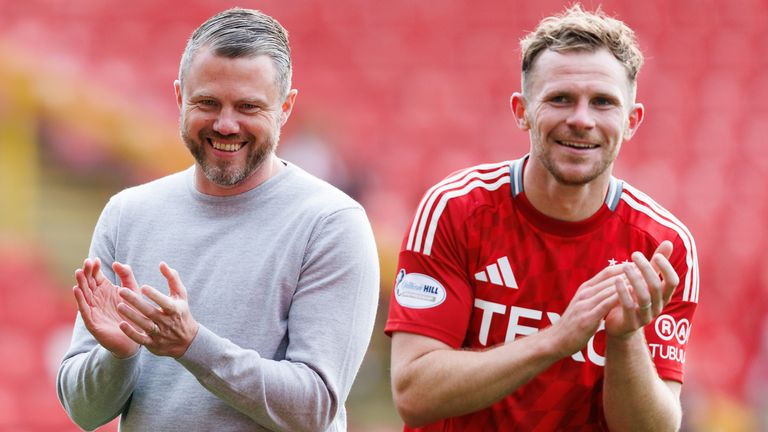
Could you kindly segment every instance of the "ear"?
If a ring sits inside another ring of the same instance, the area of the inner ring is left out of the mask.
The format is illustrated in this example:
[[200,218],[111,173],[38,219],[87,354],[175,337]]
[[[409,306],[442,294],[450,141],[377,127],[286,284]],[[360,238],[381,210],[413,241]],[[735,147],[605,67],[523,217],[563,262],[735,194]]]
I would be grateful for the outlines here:
[[175,95],[176,95],[177,106],[178,106],[180,110],[182,106],[182,93],[181,84],[179,80],[175,80],[173,84],[174,86]]
[[293,107],[298,93],[298,89],[291,89],[282,104],[281,109],[281,126],[285,124],[290,116]]
[[510,106],[518,127],[523,131],[527,131],[530,129],[530,125],[526,117],[526,112],[525,99],[522,94],[517,92],[513,93],[510,99]]
[[632,108],[629,113],[628,117],[628,121],[623,135],[624,140],[628,141],[632,138],[642,122],[644,117],[644,107],[641,103],[636,103]]

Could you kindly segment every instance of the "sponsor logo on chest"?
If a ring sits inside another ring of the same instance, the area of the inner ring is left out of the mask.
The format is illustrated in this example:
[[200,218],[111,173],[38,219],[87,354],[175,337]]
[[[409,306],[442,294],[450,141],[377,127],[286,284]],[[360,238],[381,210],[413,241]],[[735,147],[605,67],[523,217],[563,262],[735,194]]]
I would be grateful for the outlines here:
[[[481,345],[487,346],[492,322],[503,322],[504,318],[508,318],[504,343],[512,342],[519,336],[525,336],[537,333],[540,329],[554,324],[560,319],[561,315],[555,312],[545,311],[516,306],[511,306],[476,298],[473,305],[482,311],[482,316],[478,338]],[[604,366],[606,358],[595,349],[595,336],[604,329],[604,322],[601,321],[598,330],[589,340],[586,347],[586,358],[582,350],[575,353],[570,357],[575,361],[583,363],[587,361],[599,366]],[[525,321],[534,321],[538,322],[536,327],[524,324]],[[545,314],[547,321],[543,320]]]
[[[480,311],[480,325],[477,337],[481,346],[488,346],[490,336],[500,330],[504,331],[504,344],[513,341],[518,337],[530,335],[557,322],[560,318],[560,313],[523,307],[476,297],[473,306]],[[668,341],[672,343],[676,342],[681,346],[686,345],[690,332],[690,322],[684,318],[676,321],[674,317],[665,314],[660,316],[652,323],[659,338],[665,342],[648,344],[652,357],[685,363],[685,350],[677,345],[663,343]],[[507,256],[503,256],[474,274],[475,280],[497,286],[501,289],[520,289]],[[603,367],[605,363],[604,352],[599,354],[598,349],[604,351],[604,346],[595,347],[595,336],[604,330],[605,322],[601,321],[598,329],[582,350],[573,354],[572,359],[577,362],[588,362]],[[632,262],[628,259],[619,260],[610,257],[606,262],[610,266]],[[497,329],[506,323],[506,330]]]

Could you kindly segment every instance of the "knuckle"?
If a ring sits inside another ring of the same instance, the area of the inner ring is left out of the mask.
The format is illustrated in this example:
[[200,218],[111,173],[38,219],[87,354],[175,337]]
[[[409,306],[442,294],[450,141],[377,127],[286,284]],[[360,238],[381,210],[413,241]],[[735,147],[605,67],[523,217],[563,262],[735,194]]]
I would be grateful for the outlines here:
[[651,292],[657,294],[661,294],[663,291],[664,286],[663,285],[660,281],[654,280],[650,285]]

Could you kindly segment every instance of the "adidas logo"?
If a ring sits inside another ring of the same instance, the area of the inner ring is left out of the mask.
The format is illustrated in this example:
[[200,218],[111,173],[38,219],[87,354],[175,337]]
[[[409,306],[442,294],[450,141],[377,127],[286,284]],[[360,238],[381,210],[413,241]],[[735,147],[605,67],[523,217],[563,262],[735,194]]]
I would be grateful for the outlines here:
[[498,259],[496,263],[488,265],[485,270],[479,272],[474,275],[476,280],[485,282],[489,282],[495,285],[503,286],[508,288],[519,289],[510,265],[508,258],[505,256]]

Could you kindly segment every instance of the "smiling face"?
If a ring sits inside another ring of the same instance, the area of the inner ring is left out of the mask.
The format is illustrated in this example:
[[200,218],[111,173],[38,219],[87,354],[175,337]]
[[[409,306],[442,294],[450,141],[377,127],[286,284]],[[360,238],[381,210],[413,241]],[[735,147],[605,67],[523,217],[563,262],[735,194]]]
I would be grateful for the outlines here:
[[267,162],[271,162],[280,134],[280,129],[290,114],[296,94],[294,90],[282,101],[275,83],[275,68],[271,59],[264,55],[253,57],[231,58],[218,56],[207,49],[200,49],[193,58],[185,75],[183,84],[175,82],[177,101],[181,110],[180,127],[181,136],[197,163],[196,185],[201,192],[214,195],[229,195],[243,192],[256,186],[266,179]]
[[643,114],[643,105],[634,103],[632,90],[626,71],[620,62],[605,48],[593,52],[581,50],[558,53],[550,50],[543,51],[536,60],[530,73],[524,95],[514,94],[512,100],[512,108],[519,126],[530,133],[532,159],[528,162],[532,170],[544,169],[559,184],[571,186],[583,185],[602,177],[606,180],[623,141],[630,139],[641,122]]

